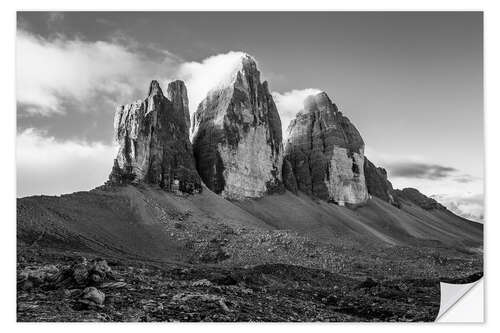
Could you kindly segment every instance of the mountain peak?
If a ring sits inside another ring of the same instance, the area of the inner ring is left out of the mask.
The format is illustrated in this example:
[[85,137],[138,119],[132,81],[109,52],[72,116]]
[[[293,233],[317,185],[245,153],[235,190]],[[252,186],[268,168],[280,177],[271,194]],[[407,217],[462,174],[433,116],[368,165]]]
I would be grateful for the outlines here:
[[232,87],[238,81],[238,77],[249,76],[253,76],[253,74],[258,72],[257,62],[254,57],[244,52],[231,52],[227,54],[227,58],[225,62],[225,67],[224,71],[220,74],[220,78],[210,90],[211,91],[218,91],[228,87]]
[[319,93],[312,95],[308,96],[304,101],[304,110],[307,114],[309,112],[320,111],[329,111],[338,112],[338,108],[332,101],[328,95],[325,91],[320,91]]
[[158,96],[163,96],[163,93],[159,83],[157,80],[152,80],[149,87],[148,93],[148,97],[157,95]]
[[112,169],[109,179],[111,183],[125,184],[130,183],[146,183],[158,186],[169,191],[179,191],[189,193],[201,192],[201,182],[197,173],[188,134],[189,122],[189,113],[186,87],[182,81],[174,81],[169,84],[167,90],[168,98],[164,96],[158,81],[153,80],[150,85],[147,97],[141,102],[126,105],[118,108],[115,114],[115,137],[119,145],[119,150]]
[[229,54],[224,74],[216,87],[211,90],[200,104],[193,116],[192,138],[195,157],[199,174],[207,186],[213,191],[231,199],[255,198],[284,189],[281,182],[282,145],[281,121],[267,83],[262,83],[255,59],[242,51]]

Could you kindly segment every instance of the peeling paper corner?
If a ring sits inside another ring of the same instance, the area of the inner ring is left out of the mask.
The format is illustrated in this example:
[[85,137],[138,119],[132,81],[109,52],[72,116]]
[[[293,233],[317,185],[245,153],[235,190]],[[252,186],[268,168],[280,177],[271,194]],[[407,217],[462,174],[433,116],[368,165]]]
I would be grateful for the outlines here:
[[[477,281],[466,284],[452,284],[441,282],[440,287],[441,296],[440,301],[440,310],[436,318],[436,322],[474,322],[479,323],[484,322],[483,306],[484,300],[484,280],[482,278]],[[472,298],[467,297],[472,288],[476,287],[474,291],[476,291]]]

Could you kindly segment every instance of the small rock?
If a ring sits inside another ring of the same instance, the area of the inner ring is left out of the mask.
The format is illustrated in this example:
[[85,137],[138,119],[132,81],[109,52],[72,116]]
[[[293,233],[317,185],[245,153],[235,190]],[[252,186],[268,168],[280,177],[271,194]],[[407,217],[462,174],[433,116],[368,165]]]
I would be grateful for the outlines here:
[[208,287],[214,285],[209,280],[205,279],[201,279],[201,280],[196,281],[192,283],[192,286],[197,287]]
[[106,261],[107,260],[98,260],[100,261],[95,261],[93,264],[92,271],[98,274],[103,278],[108,274],[111,272],[111,268],[108,265]]
[[86,284],[88,277],[88,270],[85,264],[78,264],[73,267],[73,277],[76,283],[80,285],[82,285]]
[[360,288],[372,288],[378,285],[378,282],[369,277],[359,285]]
[[89,301],[96,304],[97,305],[102,305],[104,302],[105,298],[105,294],[94,287],[88,287],[83,290],[82,300],[87,301]]

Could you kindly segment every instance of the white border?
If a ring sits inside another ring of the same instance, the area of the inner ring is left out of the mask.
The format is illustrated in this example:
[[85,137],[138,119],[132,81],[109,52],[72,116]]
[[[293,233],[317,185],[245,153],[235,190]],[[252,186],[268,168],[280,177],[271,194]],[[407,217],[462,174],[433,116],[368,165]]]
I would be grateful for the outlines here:
[[[500,12],[498,6],[499,1],[440,1],[436,0],[404,1],[321,1],[313,0],[292,4],[288,1],[254,0],[250,2],[222,1],[135,1],[124,0],[116,1],[88,0],[84,1],[50,0],[41,1],[29,0],[11,1],[3,0],[0,15],[2,52],[0,64],[2,73],[0,90],[3,97],[3,109],[1,115],[1,170],[2,180],[0,201],[2,216],[1,248],[2,270],[0,276],[1,324],[4,331],[55,332],[71,330],[77,332],[100,329],[134,332],[138,329],[198,331],[210,332],[233,331],[236,325],[210,324],[167,325],[163,324],[73,324],[69,327],[65,324],[15,324],[15,317],[15,251],[15,115],[14,56],[16,10],[38,10],[42,9],[63,10],[243,10],[322,10],[485,10],[485,108],[486,112],[485,121],[487,138],[486,197],[486,206],[485,243],[486,281],[500,281],[498,274],[498,260],[492,259],[495,253],[500,254],[498,236],[499,238],[500,175],[499,150],[497,145],[500,141],[499,116],[500,109],[498,98],[500,86],[499,77],[499,66],[500,54],[499,50]],[[256,329],[268,331],[282,329],[292,332],[312,328],[315,332],[340,329],[344,332],[357,332],[361,329],[401,332],[401,325],[389,324],[308,324],[267,324],[238,324],[237,329],[241,332],[255,332]],[[499,282],[492,282],[487,285],[488,294],[486,312],[487,325],[425,324],[425,330],[449,330],[455,332],[468,332],[491,328],[498,325],[498,310],[500,306],[493,295],[500,295],[498,286]],[[423,328],[421,324],[405,325],[404,332],[421,332]]]

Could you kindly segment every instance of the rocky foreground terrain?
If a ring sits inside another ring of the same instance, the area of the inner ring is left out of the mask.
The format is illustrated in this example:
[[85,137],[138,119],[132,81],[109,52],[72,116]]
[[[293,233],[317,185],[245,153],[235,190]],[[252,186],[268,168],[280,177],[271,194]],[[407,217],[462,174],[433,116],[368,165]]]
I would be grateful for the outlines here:
[[[232,230],[225,230],[222,234],[225,238],[212,238],[197,249],[191,263],[167,263],[107,257],[107,261],[85,252],[67,251],[51,251],[35,246],[20,249],[18,253],[18,321],[433,321],[440,309],[439,282],[460,283],[471,282],[481,277],[482,265],[480,256],[471,256],[465,261],[463,253],[406,247],[374,250],[368,257],[364,251],[349,252],[319,249],[313,244],[298,246],[296,238],[285,233],[259,234],[243,233],[242,239],[263,243],[261,251],[271,251],[277,263],[250,265],[229,265],[233,247],[247,244],[217,247],[230,242]],[[337,274],[330,269],[311,268],[296,264],[292,256],[278,257],[291,246],[296,246],[302,251],[309,246],[310,252],[303,254],[312,258],[330,253],[332,264],[342,267]],[[248,257],[254,257],[255,253],[247,253]],[[226,260],[228,264],[215,264]],[[240,255],[245,252],[239,248]]]
[[115,115],[115,136],[120,147],[107,183],[90,191],[54,196],[35,196],[17,199],[17,321],[433,321],[440,310],[440,282],[463,283],[475,281],[482,276],[483,225],[459,218],[434,200],[413,189],[394,190],[385,170],[376,166],[364,156],[364,142],[359,132],[324,92],[308,97],[302,110],[290,124],[286,144],[282,142],[281,121],[267,82],[261,82],[256,60],[243,53],[223,81],[211,89],[190,121],[186,87],[182,81],[170,82],[165,95],[157,81],[152,81],[145,99],[118,108]]
[[[83,192],[61,197],[33,197],[20,200],[18,207],[20,220],[33,222],[28,227],[20,226],[18,243],[18,321],[433,321],[439,311],[440,297],[439,282],[462,283],[475,281],[482,276],[482,253],[472,243],[447,246],[438,241],[400,240],[400,244],[389,244],[370,236],[358,241],[347,234],[325,241],[311,233],[277,229],[255,220],[243,220],[245,213],[238,207],[215,195],[198,194],[208,206],[197,211],[198,204],[192,196],[168,194],[156,189],[107,186],[88,193]],[[86,221],[78,218],[85,211],[90,218]],[[241,216],[241,221],[232,220],[233,213]],[[108,210],[116,209],[112,215],[102,215]],[[132,214],[125,220],[124,213]],[[338,207],[347,212],[349,208]],[[137,205],[146,200],[144,206]]]

